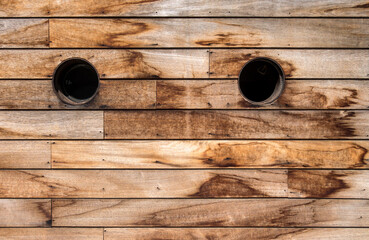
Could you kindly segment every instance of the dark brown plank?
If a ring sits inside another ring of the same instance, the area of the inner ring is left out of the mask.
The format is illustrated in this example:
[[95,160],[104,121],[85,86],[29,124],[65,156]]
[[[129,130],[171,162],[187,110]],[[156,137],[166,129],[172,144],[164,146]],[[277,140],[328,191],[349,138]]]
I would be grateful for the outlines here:
[[66,240],[64,239],[73,240],[103,240],[103,229],[93,228],[0,228],[0,240]]

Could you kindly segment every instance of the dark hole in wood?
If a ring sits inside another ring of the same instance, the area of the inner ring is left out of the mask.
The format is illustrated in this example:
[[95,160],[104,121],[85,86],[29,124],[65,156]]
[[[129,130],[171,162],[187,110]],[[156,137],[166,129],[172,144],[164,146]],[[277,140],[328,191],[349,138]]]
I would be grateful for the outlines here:
[[271,59],[267,58],[255,58],[245,64],[240,73],[238,81],[240,91],[243,97],[249,102],[256,105],[261,105],[270,104],[274,102],[281,94],[283,90],[285,78],[284,73],[281,67],[278,63]]
[[96,95],[98,91],[99,85],[99,76],[96,69],[86,60],[78,58],[74,58],[63,61],[57,68],[54,73],[53,78],[53,84],[54,90],[60,99],[64,102],[70,104],[76,105],[80,104],[84,104],[92,100]]

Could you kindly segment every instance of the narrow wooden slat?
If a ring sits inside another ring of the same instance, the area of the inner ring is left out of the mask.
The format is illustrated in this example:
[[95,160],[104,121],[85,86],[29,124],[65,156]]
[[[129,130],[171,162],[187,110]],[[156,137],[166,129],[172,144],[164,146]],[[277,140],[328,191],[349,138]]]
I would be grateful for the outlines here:
[[235,197],[287,197],[287,170],[215,170],[211,171],[207,170],[184,170],[172,171],[150,170],[103,170],[99,171],[95,170],[26,170],[21,171],[11,170],[2,170],[0,173],[0,197],[12,198],[16,197],[21,198],[184,198]]
[[79,105],[75,106],[71,105],[67,105],[60,101],[53,90],[51,81],[47,80],[0,80],[0,108],[3,109],[87,109],[131,109],[129,108],[139,109],[154,108],[156,101],[156,91],[155,80],[101,80],[98,94],[93,101],[83,105]]
[[117,48],[122,47],[126,48],[185,47],[303,47],[317,47],[356,48],[369,46],[369,19],[327,19],[323,21],[319,19],[265,19],[257,18],[253,19],[247,18],[217,19],[182,19],[50,19],[50,46],[56,48],[101,48],[112,47]]
[[246,168],[369,168],[369,142],[365,141],[236,141],[232,140],[224,141],[175,141],[56,141],[52,146],[52,168],[130,168],[134,169],[141,168],[215,168],[219,167]]
[[[0,19],[0,48],[44,48],[49,46],[49,41],[48,20],[44,19]],[[0,3],[0,4],[2,8],[2,4]]]
[[51,225],[51,201],[49,200],[35,199],[37,200],[25,199],[27,200],[19,199],[0,199],[0,227],[46,227]]
[[280,63],[285,73],[287,78],[315,78],[319,79],[324,78],[365,78],[369,77],[369,62],[365,60],[369,59],[369,52],[366,50],[320,50],[316,49],[312,50],[309,49],[301,50],[296,49],[292,50],[279,50],[229,49],[225,50],[221,49],[213,49],[210,58],[210,76],[214,78],[224,78],[228,77],[237,78],[243,66],[247,61],[256,57],[268,57],[273,59]]
[[[283,108],[288,109],[347,109],[367,109],[369,104],[369,81],[361,80],[287,80],[285,91],[274,104],[261,107],[267,109]],[[183,81],[171,80],[157,80],[157,107],[163,109],[239,109],[256,108],[243,99],[238,88],[237,80],[205,80],[201,81],[195,80],[187,80]]]
[[57,112],[49,111],[0,111],[0,139],[62,139],[66,138],[71,139],[103,139],[103,112],[99,111],[55,111]]
[[0,240],[61,240],[66,240],[64,239],[73,240],[103,240],[103,229],[91,228],[0,228]]
[[153,139],[236,139],[255,138],[291,139],[293,138],[302,139],[359,138],[357,139],[369,138],[369,124],[367,120],[369,117],[369,112],[363,111],[259,111],[255,110],[245,111],[227,110],[195,111],[164,110],[160,111],[106,111],[104,116],[105,139]]
[[180,50],[168,49],[166,50],[4,50],[0,51],[0,78],[32,79],[43,78],[51,78],[54,70],[60,62],[66,59],[74,57],[79,57],[89,60],[96,68],[102,78],[203,78],[207,78],[209,69],[209,58],[207,50]]
[[313,239],[328,240],[334,239],[337,240],[345,240],[350,239],[365,240],[369,238],[369,228],[105,228],[104,240],[138,239],[144,240],[159,239],[186,240],[204,240],[213,239],[236,240],[242,240],[246,239],[251,240],[277,239],[284,240],[309,240]]
[[51,147],[49,142],[43,141],[0,141],[0,168],[4,169],[9,168],[23,168],[25,169],[30,168],[51,168]]
[[104,226],[109,227],[142,226],[169,226],[173,227],[188,226],[234,226],[295,227],[299,226],[342,227],[369,227],[369,200],[354,200],[282,199],[271,199],[267,200],[253,199],[244,200],[238,199],[229,200],[211,199],[154,199],[150,200],[134,199],[122,200],[116,199],[108,200],[53,200],[53,226]]
[[290,170],[288,173],[288,179],[289,197],[303,197],[326,198],[332,197],[339,198],[369,198],[369,171],[341,170],[313,170],[309,171],[305,170]]

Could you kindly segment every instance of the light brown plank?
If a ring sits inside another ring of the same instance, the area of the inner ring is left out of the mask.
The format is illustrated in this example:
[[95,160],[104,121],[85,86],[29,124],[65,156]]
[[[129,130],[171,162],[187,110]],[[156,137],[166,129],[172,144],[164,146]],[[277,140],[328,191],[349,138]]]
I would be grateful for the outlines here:
[[369,198],[369,171],[341,170],[312,170],[308,171],[304,170],[290,170],[288,173],[288,179],[289,197],[302,197],[325,198]]
[[0,111],[0,139],[82,139],[103,139],[103,112],[99,111],[21,111]]
[[285,240],[309,240],[313,239],[326,240],[344,240],[351,239],[364,240],[369,238],[369,228],[286,228],[106,228],[103,239],[108,240],[135,239],[148,240],[155,239],[162,240],[166,239],[179,240],[206,240],[211,239],[238,240],[242,240],[246,239],[251,240],[278,239]]
[[222,141],[147,141],[56,141],[52,146],[52,168],[125,168],[129,169],[150,168],[215,168],[219,167],[244,168],[369,168],[369,142],[365,141],[236,141],[232,140]]
[[327,19],[323,21],[319,19],[263,19],[259,18],[205,19],[188,19],[182,18],[180,19],[50,19],[50,46],[56,48],[107,48],[111,47],[118,48],[131,48],[180,47],[297,47],[317,47],[356,48],[360,47],[365,48],[369,46],[369,19]]
[[119,198],[194,198],[225,197],[287,197],[287,174],[286,170],[184,170],[173,171],[151,170],[42,170],[24,170],[20,171],[12,170],[0,170],[0,196],[8,198]]
[[87,109],[141,109],[154,108],[156,101],[156,91],[155,80],[100,80],[100,87],[98,95],[90,102],[86,104],[74,106],[65,104],[59,100],[53,90],[51,81],[47,80],[0,80],[0,109]]
[[252,110],[248,111],[224,110],[181,111],[177,110],[164,110],[160,111],[105,111],[104,119],[105,139],[216,139],[243,139],[247,138],[276,139],[328,139],[359,138],[357,139],[369,138],[369,124],[367,120],[369,117],[369,112],[363,111],[262,111]]
[[44,168],[46,169],[51,168],[51,143],[44,141],[0,141],[0,168],[4,169],[9,168],[25,168],[23,169],[32,168]]
[[[49,27],[47,19],[0,19],[0,48],[45,48],[49,46]],[[1,8],[2,6],[0,2]]]
[[38,199],[34,200],[28,199],[25,200],[21,199],[0,199],[0,227],[46,227],[51,225],[51,201],[49,200]]
[[73,57],[79,57],[89,60],[96,68],[102,78],[199,78],[207,78],[209,67],[209,54],[206,49],[200,50],[180,50],[168,49],[166,50],[4,50],[0,51],[0,78],[32,79],[43,78],[51,78],[54,70],[61,61]]
[[243,66],[247,61],[256,57],[268,57],[273,59],[280,63],[285,73],[287,78],[315,78],[319,79],[326,78],[365,78],[369,77],[369,62],[365,60],[369,59],[369,52],[366,50],[329,50],[307,49],[301,50],[297,49],[291,50],[284,49],[282,50],[238,49],[229,49],[225,50],[219,49],[213,49],[210,58],[210,77],[217,78],[238,78],[239,73]]
[[[369,104],[369,81],[361,80],[287,80],[285,90],[279,99],[274,104],[261,107],[267,109],[358,109],[367,109]],[[237,80],[179,80],[157,80],[157,108],[166,109],[246,109],[256,108],[243,99],[238,89]]]
[[66,240],[64,239],[73,240],[103,240],[103,229],[89,228],[0,228],[0,240]]
[[112,199],[109,200],[53,200],[53,226],[104,226],[108,227],[141,226],[169,226],[173,227],[188,226],[260,226],[290,227],[294,226],[347,227],[369,227],[369,200],[348,200],[286,199],[247,199],[218,200],[212,199],[144,199],[130,199],[126,200]]

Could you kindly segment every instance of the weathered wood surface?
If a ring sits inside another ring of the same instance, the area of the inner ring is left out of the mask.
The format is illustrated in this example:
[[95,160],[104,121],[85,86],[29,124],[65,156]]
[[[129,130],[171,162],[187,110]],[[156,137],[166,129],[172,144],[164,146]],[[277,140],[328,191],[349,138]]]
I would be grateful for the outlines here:
[[207,18],[190,19],[186,18],[174,19],[103,19],[50,19],[50,47],[57,48],[125,48],[188,47],[285,47],[331,48],[364,48],[369,47],[369,19],[327,19],[323,21],[319,19],[285,19],[239,18],[223,19],[215,18],[211,19]]
[[303,228],[106,228],[104,235],[105,240],[138,239],[145,240],[158,239],[162,240],[166,239],[179,240],[206,240],[211,239],[238,240],[242,240],[246,239],[251,240],[277,239],[284,240],[309,240],[314,239],[325,240],[329,240],[333,239],[338,240],[345,240],[350,239],[365,240],[369,238],[369,228]]
[[[279,99],[274,104],[261,107],[265,109],[347,109],[367,109],[369,105],[369,81],[363,80],[287,80],[285,90]],[[157,108],[166,109],[238,109],[257,108],[244,100],[241,95],[238,88],[237,80],[157,80]]]
[[0,240],[66,240],[64,239],[73,240],[103,240],[103,229],[93,228],[0,228]]
[[217,139],[242,139],[249,138],[272,139],[349,139],[363,139],[369,138],[369,124],[367,120],[369,117],[369,112],[363,111],[262,111],[252,110],[248,111],[226,110],[197,111],[179,110],[164,110],[160,111],[104,111],[104,126],[106,139]]
[[91,227],[102,226],[110,227],[139,226],[169,226],[173,227],[188,226],[232,226],[297,227],[310,226],[319,227],[369,227],[369,200],[352,200],[294,199],[247,199],[165,199],[124,199],[104,200],[53,200],[53,226],[87,226]]
[[319,79],[330,78],[369,78],[369,62],[365,60],[369,59],[369,52],[366,50],[331,50],[309,49],[299,50],[301,49],[266,50],[256,49],[213,49],[210,55],[210,77],[215,78],[238,78],[239,73],[243,66],[247,61],[257,57],[268,57],[273,59],[280,63],[284,71],[287,78],[315,78]]
[[[49,25],[47,19],[0,19],[0,48],[44,48],[49,47]],[[0,0],[0,2],[1,9],[3,6]]]
[[21,198],[210,198],[219,197],[223,198],[230,197],[287,197],[287,170],[179,170],[173,171],[151,170],[48,170],[24,170],[20,171],[12,170],[2,170],[0,173],[0,197],[12,198],[16,197]]
[[0,111],[0,139],[103,139],[103,111],[19,111]]
[[96,68],[102,78],[201,78],[207,78],[209,69],[209,54],[206,49],[181,50],[179,49],[153,50],[18,50],[15,49],[11,50],[4,50],[0,51],[0,78],[32,79],[43,78],[51,78],[54,70],[60,62],[66,59],[74,57],[79,57],[89,60]]
[[51,201],[46,199],[34,199],[36,200],[28,199],[0,199],[0,227],[46,227],[51,225]]
[[74,106],[65,104],[58,99],[52,88],[52,84],[50,80],[0,80],[0,109],[87,109],[147,109],[154,108],[156,103],[156,85],[155,80],[101,80],[98,94],[92,101],[86,104]]
[[216,168],[220,167],[241,168],[353,168],[369,168],[369,141],[236,141],[232,140],[220,141],[183,141],[175,140],[173,141],[57,141],[52,143],[52,168],[119,168],[133,169],[148,168]]
[[25,168],[23,169],[32,168],[44,168],[46,169],[51,168],[51,146],[50,142],[44,141],[0,141],[0,169],[13,168]]
[[21,0],[15,0],[11,1],[1,0],[0,17],[25,17],[60,16],[166,16],[271,16],[275,17],[302,16],[322,16],[333,17],[337,16],[354,17],[361,16],[366,17],[369,13],[367,0],[348,0],[308,1],[301,1],[297,0],[289,1],[280,0],[267,2],[258,0],[246,1],[240,1],[218,0],[210,2],[203,0],[178,0],[174,2],[169,0],[154,0],[144,1],[140,0],[126,1],[119,0],[107,1],[109,0],[100,1],[88,0],[83,2],[76,0],[59,1],[55,0],[50,1],[38,0],[34,0],[31,5]]

